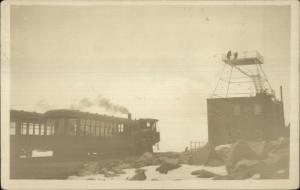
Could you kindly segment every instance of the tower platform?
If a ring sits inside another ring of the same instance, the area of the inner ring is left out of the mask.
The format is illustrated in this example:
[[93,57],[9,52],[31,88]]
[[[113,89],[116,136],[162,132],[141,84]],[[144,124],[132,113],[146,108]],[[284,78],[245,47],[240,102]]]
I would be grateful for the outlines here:
[[234,66],[243,65],[249,65],[262,64],[264,63],[263,56],[257,51],[247,51],[245,52],[240,53],[242,54],[238,54],[234,55],[234,54],[230,56],[227,54],[222,54],[222,61],[226,63],[227,64]]

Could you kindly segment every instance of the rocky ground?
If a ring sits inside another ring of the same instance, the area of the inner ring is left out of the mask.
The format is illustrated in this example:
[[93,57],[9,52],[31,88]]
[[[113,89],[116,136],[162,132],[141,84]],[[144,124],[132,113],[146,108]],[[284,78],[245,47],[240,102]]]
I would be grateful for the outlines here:
[[289,175],[289,139],[285,138],[279,138],[278,140],[270,141],[250,141],[240,140],[233,144],[221,145],[214,148],[208,144],[196,151],[190,151],[178,153],[174,152],[156,153],[145,153],[141,156],[121,159],[112,159],[104,161],[96,161],[84,163],[75,174],[68,177],[68,179],[103,180],[169,180],[208,179],[219,180],[264,179],[287,179]]

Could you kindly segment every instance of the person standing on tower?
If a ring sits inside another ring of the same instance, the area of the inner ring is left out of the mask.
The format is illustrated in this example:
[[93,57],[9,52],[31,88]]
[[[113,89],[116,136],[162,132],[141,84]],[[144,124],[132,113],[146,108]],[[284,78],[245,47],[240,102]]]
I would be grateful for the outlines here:
[[230,60],[231,58],[231,50],[229,50],[227,54],[227,59]]

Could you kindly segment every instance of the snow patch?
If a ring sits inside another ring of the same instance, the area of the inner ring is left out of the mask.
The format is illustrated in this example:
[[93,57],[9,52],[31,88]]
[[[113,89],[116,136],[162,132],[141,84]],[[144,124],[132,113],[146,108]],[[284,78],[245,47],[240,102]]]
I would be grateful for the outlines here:
[[[188,165],[183,165],[177,169],[171,170],[166,174],[162,174],[157,171],[156,172],[157,165],[155,166],[149,166],[143,167],[141,168],[145,170],[145,173],[147,177],[146,181],[162,181],[183,180],[199,180],[208,179],[206,178],[199,178],[196,176],[191,174],[192,171],[204,169],[211,172],[221,175],[227,175],[227,172],[225,166],[213,167],[209,167],[201,165],[202,166]],[[122,170],[127,173],[126,174],[122,174],[118,176],[114,177],[106,177],[102,174],[89,175],[85,176],[69,176],[68,180],[69,179],[74,180],[99,180],[103,181],[114,180],[127,180],[131,178],[131,177],[135,175],[135,169],[126,169]]]
[[225,145],[220,145],[215,147],[216,152],[217,151],[223,148],[229,148],[233,145],[231,144],[223,144]]

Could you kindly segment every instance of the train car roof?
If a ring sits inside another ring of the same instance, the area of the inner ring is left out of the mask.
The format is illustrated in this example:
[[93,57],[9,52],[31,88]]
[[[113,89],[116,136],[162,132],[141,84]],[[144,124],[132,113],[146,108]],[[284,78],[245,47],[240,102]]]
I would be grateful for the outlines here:
[[39,120],[39,121],[44,119],[43,115],[42,113],[32,112],[25,111],[21,110],[10,110],[10,118],[12,119],[16,118],[26,120],[31,120],[35,121]]
[[69,117],[82,118],[97,119],[101,120],[120,121],[118,122],[123,121],[121,122],[132,121],[126,118],[117,117],[113,116],[103,115],[97,113],[83,112],[78,110],[60,109],[58,110],[52,110],[45,112],[45,116],[48,117]]
[[51,110],[47,111],[44,113],[31,112],[20,110],[10,110],[10,118],[13,119],[21,119],[31,121],[41,121],[47,118],[84,118],[89,119],[102,120],[120,122],[125,122],[127,123],[136,121],[149,122],[155,122],[159,121],[157,119],[147,118],[142,118],[137,120],[133,120],[126,118],[117,117],[113,116],[103,115],[97,113],[83,112],[78,110],[62,109],[59,109],[55,110]]
[[143,118],[139,119],[140,121],[151,122],[158,122],[158,120],[157,119],[149,118]]

